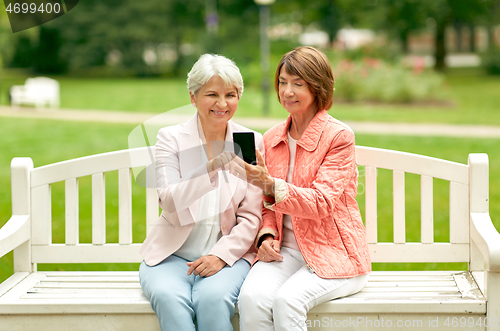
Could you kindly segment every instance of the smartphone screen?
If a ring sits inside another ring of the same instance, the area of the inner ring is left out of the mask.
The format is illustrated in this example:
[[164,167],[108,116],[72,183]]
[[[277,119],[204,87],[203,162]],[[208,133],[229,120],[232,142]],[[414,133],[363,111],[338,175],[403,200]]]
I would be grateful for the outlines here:
[[243,160],[247,163],[252,164],[257,164],[256,160],[255,147],[254,132],[233,132],[234,150],[236,155],[243,156]]

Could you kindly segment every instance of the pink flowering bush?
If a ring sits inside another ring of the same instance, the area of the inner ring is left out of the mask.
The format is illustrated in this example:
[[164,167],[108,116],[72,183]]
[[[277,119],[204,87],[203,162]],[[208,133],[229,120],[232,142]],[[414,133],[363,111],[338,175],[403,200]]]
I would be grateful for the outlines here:
[[406,65],[400,64],[396,65],[390,64],[379,59],[366,57],[361,60],[355,61],[347,59],[340,60],[337,65],[333,68],[335,77],[335,91],[334,96],[336,100],[352,102],[372,102],[395,103],[436,102],[445,102],[449,98],[446,90],[443,84],[443,77],[439,74],[428,70],[424,70],[424,65],[423,61],[415,61],[410,65]]

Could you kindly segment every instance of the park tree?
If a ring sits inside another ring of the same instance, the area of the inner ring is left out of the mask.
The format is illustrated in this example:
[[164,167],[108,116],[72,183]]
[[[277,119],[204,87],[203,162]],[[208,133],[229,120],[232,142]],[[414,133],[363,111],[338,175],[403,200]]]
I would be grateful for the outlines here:
[[494,1],[490,1],[487,5],[487,12],[482,18],[481,22],[487,27],[488,35],[488,49],[482,56],[482,65],[486,70],[487,74],[500,75],[500,37],[495,35],[494,30],[500,22],[500,0],[496,0]]
[[391,37],[395,38],[400,42],[403,53],[407,54],[409,51],[409,37],[411,33],[422,29],[426,27],[426,20],[428,19],[430,12],[430,8],[433,6],[434,0],[385,0],[381,3],[382,9],[379,22],[383,30],[388,32]]
[[14,47],[14,39],[5,7],[3,2],[0,2],[0,69],[7,65],[11,60],[15,50]]
[[440,0],[435,2],[434,5],[430,8],[431,16],[436,20],[435,39],[435,69],[442,70],[445,68],[445,59],[447,51],[445,45],[445,30],[447,26],[453,25],[461,27],[464,24],[475,25],[481,17],[486,14],[489,2],[493,0],[482,1],[472,0],[463,0],[459,1],[451,0]]
[[38,42],[33,51],[33,71],[40,74],[59,74],[66,71],[66,61],[61,58],[60,53],[62,42],[60,35],[60,31],[58,29],[48,28],[42,25],[40,28]]
[[203,0],[194,0],[187,2],[179,0],[143,0],[139,2],[130,0],[110,0],[104,1],[92,0],[81,1],[76,8],[59,19],[49,23],[53,27],[61,31],[64,43],[61,50],[63,55],[67,58],[71,67],[76,68],[105,65],[107,55],[113,52],[120,54],[120,66],[129,69],[139,76],[150,73],[151,69],[143,60],[144,49],[149,45],[158,45],[164,43],[173,44],[178,56],[174,64],[173,73],[178,72],[183,63],[183,54],[180,50],[182,43],[186,42],[193,31],[204,26],[203,17]]
[[24,34],[20,34],[16,41],[15,51],[11,61],[10,62],[10,67],[21,68],[28,68],[32,67],[33,63],[33,55],[34,57],[33,51],[34,51],[31,38]]
[[481,22],[487,26],[488,36],[488,46],[490,52],[500,51],[500,39],[495,39],[495,35],[494,31],[495,27],[500,24],[500,0],[489,0],[486,4],[486,10],[484,14],[481,18]]
[[332,43],[336,38],[338,31],[347,25],[354,26],[361,26],[365,24],[370,20],[368,15],[369,9],[366,3],[361,4],[348,0],[317,0],[313,1],[307,0],[295,0],[286,2],[278,1],[272,6],[278,14],[292,13],[293,12],[300,13],[296,22],[306,26],[312,24],[316,24],[320,29],[328,34],[329,42]]
[[432,19],[435,23],[434,33],[435,51],[434,55],[435,59],[435,68],[442,71],[445,67],[445,59],[447,51],[445,45],[445,32],[447,27],[454,26],[458,30],[465,25],[472,26],[478,23],[481,18],[488,12],[488,5],[497,0],[487,0],[483,1],[473,0],[382,0],[377,3],[381,8],[383,14],[376,25],[388,32],[389,36],[395,37],[401,42],[403,51],[408,52],[408,36],[412,33],[417,32],[427,26],[427,20]]
[[[243,0],[239,1],[225,0],[218,0],[218,8],[220,19],[218,37],[219,46],[213,50],[221,53],[235,59],[240,63],[258,62],[259,52],[259,6],[252,0]],[[274,4],[271,8],[272,12],[274,9]]]
[[169,72],[175,76],[184,75],[186,70],[191,66],[194,59],[187,60],[182,47],[187,43],[198,45],[192,57],[197,57],[203,52],[222,53],[242,63],[255,60],[258,56],[258,7],[253,0],[244,0],[238,1],[224,0],[212,1],[217,13],[218,28],[210,30],[207,26],[206,21],[208,12],[206,0],[143,0],[139,2],[130,0],[109,0],[105,1],[87,0],[81,3],[71,12],[50,24],[60,30],[65,42],[61,50],[72,68],[84,68],[92,66],[101,66],[106,64],[106,58],[111,52],[120,54],[120,66],[140,75],[149,74],[157,68],[149,66],[143,60],[144,48],[165,44],[172,45],[176,56]]

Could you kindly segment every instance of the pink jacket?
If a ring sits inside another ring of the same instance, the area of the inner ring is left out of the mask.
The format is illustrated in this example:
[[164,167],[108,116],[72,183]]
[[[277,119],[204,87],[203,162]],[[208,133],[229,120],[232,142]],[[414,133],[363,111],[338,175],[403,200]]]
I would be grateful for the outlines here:
[[[156,173],[159,201],[162,212],[153,229],[147,236],[140,250],[146,264],[150,266],[156,265],[175,252],[182,246],[193,229],[199,200],[204,194],[214,189],[217,181],[210,178],[205,165],[202,161],[200,140],[197,124],[197,113],[186,123],[164,128],[159,131],[156,147]],[[254,239],[261,225],[262,191],[256,187],[239,178],[229,174],[222,182],[220,201],[220,221],[222,237],[210,250],[210,254],[218,256],[231,267],[238,259],[243,258],[251,263],[255,258]],[[232,131],[252,131],[229,120],[227,128],[226,141],[232,147]],[[262,152],[264,147],[262,137],[259,133],[255,133],[255,145]]]
[[[272,234],[281,244],[283,237],[283,214],[291,215],[293,229],[298,246],[307,264],[321,278],[347,278],[369,273],[371,269],[370,257],[367,245],[366,233],[355,197],[357,193],[358,175],[355,153],[355,143],[354,134],[348,126],[330,116],[326,111],[322,110],[317,113],[297,144],[295,164],[292,183],[286,183],[287,196],[279,203],[275,203],[274,198],[264,197],[266,201],[273,203],[273,210],[263,208],[263,225],[257,237],[257,242],[263,234]],[[290,116],[285,122],[274,127],[265,133],[264,142],[266,153],[266,163],[271,176],[286,181],[290,158],[287,134],[291,120]]]

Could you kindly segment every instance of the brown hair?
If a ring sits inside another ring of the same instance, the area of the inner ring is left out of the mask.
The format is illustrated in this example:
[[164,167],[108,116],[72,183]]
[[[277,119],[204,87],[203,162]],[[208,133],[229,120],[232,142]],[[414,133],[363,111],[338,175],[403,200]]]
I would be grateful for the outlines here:
[[332,70],[328,59],[324,53],[312,47],[306,46],[296,48],[284,55],[280,61],[275,74],[275,89],[278,95],[278,100],[280,100],[279,91],[279,79],[281,68],[284,66],[286,72],[291,75],[297,76],[307,82],[310,90],[315,96],[315,102],[318,110],[328,110],[332,105],[333,101],[334,79]]

